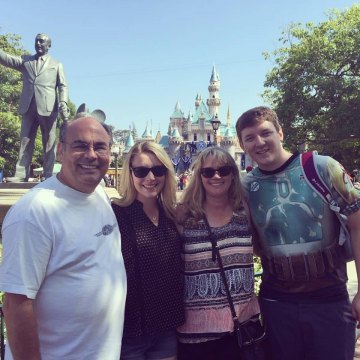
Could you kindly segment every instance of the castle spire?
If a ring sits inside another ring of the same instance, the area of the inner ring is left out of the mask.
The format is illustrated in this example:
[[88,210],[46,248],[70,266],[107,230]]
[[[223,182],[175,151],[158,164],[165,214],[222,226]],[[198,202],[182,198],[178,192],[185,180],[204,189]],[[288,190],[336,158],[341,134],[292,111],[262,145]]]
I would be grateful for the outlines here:
[[215,65],[213,65],[212,72],[210,80],[210,84],[208,87],[209,93],[209,97],[207,100],[207,104],[209,108],[209,112],[212,117],[217,115],[220,116],[219,111],[220,104],[221,102],[219,97],[220,83],[220,78],[215,68]]

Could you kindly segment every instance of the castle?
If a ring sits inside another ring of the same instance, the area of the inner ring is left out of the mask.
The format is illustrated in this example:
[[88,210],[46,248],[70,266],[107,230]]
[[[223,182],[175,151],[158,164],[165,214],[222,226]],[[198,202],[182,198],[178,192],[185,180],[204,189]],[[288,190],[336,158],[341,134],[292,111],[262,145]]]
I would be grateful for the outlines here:
[[[220,89],[220,78],[214,66],[213,67],[208,88],[209,96],[205,103],[201,96],[197,94],[195,100],[195,108],[193,114],[190,110],[186,117],[182,110],[179,101],[177,101],[173,112],[170,117],[168,133],[162,136],[160,130],[154,138],[147,125],[143,135],[135,140],[142,140],[155,141],[162,145],[169,155],[178,173],[185,171],[190,167],[191,163],[200,151],[209,146],[216,144],[230,153],[235,160],[241,170],[243,170],[249,165],[253,165],[251,159],[249,159],[240,147],[236,134],[235,126],[231,124],[230,108],[228,107],[227,112],[226,121],[221,121],[220,115],[221,100],[219,95]],[[126,154],[134,143],[134,140],[130,132],[122,153]],[[215,133],[212,122],[220,122],[219,128]]]

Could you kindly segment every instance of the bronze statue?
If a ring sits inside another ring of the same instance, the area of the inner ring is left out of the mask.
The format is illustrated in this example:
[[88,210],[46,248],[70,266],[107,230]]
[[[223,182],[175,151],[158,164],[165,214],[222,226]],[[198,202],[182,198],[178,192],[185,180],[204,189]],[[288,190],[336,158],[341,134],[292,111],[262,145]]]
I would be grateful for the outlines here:
[[23,181],[28,181],[33,153],[36,134],[39,126],[41,130],[44,156],[43,161],[44,177],[47,178],[52,175],[55,159],[56,125],[59,111],[62,119],[66,120],[69,112],[67,104],[68,100],[68,90],[65,76],[62,64],[49,55],[48,51],[51,46],[51,39],[47,34],[39,33],[35,39],[35,55],[14,56],[7,54],[0,49],[0,64],[22,72],[23,86],[20,101],[19,111],[22,115],[22,119],[20,137],[20,147],[18,160],[14,180]]

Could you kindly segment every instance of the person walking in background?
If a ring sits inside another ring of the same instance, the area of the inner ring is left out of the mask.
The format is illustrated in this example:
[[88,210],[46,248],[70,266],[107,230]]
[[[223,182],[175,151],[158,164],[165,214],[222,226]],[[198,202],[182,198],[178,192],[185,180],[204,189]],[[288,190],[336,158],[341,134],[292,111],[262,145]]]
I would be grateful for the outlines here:
[[8,212],[2,227],[3,257],[0,269],[0,289],[5,292],[3,308],[7,331],[8,345],[6,349],[6,358],[39,360],[58,359],[119,360],[120,352],[126,292],[126,276],[121,250],[120,232],[108,198],[104,190],[99,184],[106,172],[110,162],[111,132],[107,126],[99,123],[96,119],[87,116],[63,123],[60,129],[60,141],[58,145],[58,156],[62,164],[60,173],[44,181],[25,194]]
[[16,166],[16,171],[15,176],[11,181],[27,181],[30,176],[30,167],[34,150],[34,144],[38,127],[41,129],[43,150],[44,155],[43,160],[44,178],[52,176],[55,159],[56,129],[57,119],[59,111],[62,119],[67,119],[69,113],[67,105],[68,101],[68,91],[67,84],[62,64],[49,55],[48,51],[51,46],[51,39],[48,35],[40,33],[35,37],[35,45],[36,55],[11,56],[0,49],[0,63],[4,66],[12,68],[21,72],[22,76],[23,86],[20,101],[19,111],[22,116],[19,156]]
[[[193,174],[177,209],[179,225],[182,238],[182,254],[184,262],[185,290],[185,306],[186,322],[178,328],[179,350],[179,360],[231,360],[240,359],[240,351],[234,335],[234,325],[229,303],[223,284],[215,247],[218,247],[228,282],[233,303],[240,323],[259,313],[259,307],[254,291],[254,275],[253,252],[250,227],[242,199],[239,172],[234,160],[229,153],[217,146],[202,150],[193,166]],[[213,235],[214,241],[210,241]]]
[[[293,154],[283,148],[282,142],[284,135],[276,113],[267,107],[257,107],[247,111],[240,116],[236,125],[237,133],[241,146],[258,166],[243,179],[243,186],[245,199],[249,206],[252,219],[259,237],[258,246],[263,268],[262,282],[260,288],[260,304],[272,350],[277,360],[302,360],[306,359],[333,360],[352,360],[354,356],[356,320],[360,321],[360,298],[358,293],[355,297],[351,308],[346,286],[347,277],[344,250],[338,243],[340,225],[336,215],[318,194],[306,182],[298,153]],[[329,187],[331,194],[338,204],[340,213],[348,217],[347,223],[351,236],[357,269],[360,270],[360,193],[353,187],[341,165],[330,157],[316,155],[317,171]]]
[[126,301],[124,333],[121,354],[121,360],[135,359],[170,360],[176,359],[177,344],[175,328],[184,322],[183,291],[183,283],[180,266],[181,262],[180,253],[180,238],[174,223],[174,211],[176,199],[176,178],[171,160],[161,146],[155,143],[144,141],[135,144],[130,150],[124,162],[122,174],[119,187],[120,199],[113,199],[112,206],[119,224],[122,238],[122,246],[128,282],[128,295]]

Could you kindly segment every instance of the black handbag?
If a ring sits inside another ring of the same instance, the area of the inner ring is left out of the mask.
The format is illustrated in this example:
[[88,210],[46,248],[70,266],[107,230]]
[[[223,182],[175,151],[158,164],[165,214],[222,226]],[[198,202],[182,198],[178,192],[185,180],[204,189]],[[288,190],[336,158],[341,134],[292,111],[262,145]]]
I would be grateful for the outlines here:
[[240,360],[272,360],[266,337],[266,331],[261,319],[261,314],[255,315],[249,319],[241,323],[239,322],[232,299],[229,287],[227,281],[222,261],[217,242],[212,233],[211,228],[206,217],[204,219],[209,235],[212,246],[212,260],[214,261],[218,260],[220,272],[226,293],[230,308],[234,324],[234,333],[239,350]]

